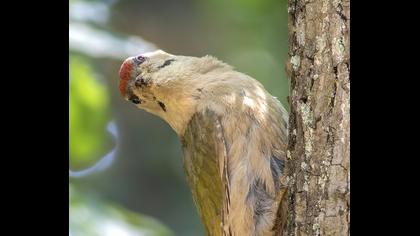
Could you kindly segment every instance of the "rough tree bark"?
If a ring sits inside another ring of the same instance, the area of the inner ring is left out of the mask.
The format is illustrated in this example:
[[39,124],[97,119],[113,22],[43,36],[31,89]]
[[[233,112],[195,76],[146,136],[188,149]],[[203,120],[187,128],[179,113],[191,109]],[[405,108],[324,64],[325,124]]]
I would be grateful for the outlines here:
[[349,60],[349,0],[289,0],[289,58],[287,66],[291,84],[290,91],[290,115],[288,163],[286,169],[289,187],[286,199],[287,219],[282,231],[284,235],[349,235],[350,231],[349,166],[350,128],[349,99],[350,95]]

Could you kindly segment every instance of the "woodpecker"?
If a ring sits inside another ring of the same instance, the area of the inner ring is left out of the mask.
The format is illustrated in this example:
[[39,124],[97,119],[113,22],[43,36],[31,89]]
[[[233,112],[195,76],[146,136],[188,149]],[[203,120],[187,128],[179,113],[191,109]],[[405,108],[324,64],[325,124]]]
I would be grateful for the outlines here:
[[280,222],[279,206],[286,189],[284,178],[284,168],[286,160],[288,113],[279,101],[267,92],[261,83],[246,74],[235,71],[233,67],[211,56],[197,57],[175,55],[160,50],[129,57],[122,63],[119,73],[120,77],[119,88],[122,97],[136,106],[165,120],[177,134],[181,141],[183,152],[183,165],[193,198],[207,235],[216,236],[222,235],[247,236],[266,236],[274,235],[276,222]]

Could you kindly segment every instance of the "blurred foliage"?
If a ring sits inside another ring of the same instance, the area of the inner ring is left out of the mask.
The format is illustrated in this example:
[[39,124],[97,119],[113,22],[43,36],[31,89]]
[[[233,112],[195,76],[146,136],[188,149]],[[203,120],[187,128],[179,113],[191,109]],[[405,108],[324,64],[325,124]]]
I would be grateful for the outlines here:
[[91,194],[83,194],[71,185],[69,186],[70,198],[69,196],[70,205],[69,219],[70,233],[73,236],[81,235],[96,236],[170,236],[174,234],[159,222],[154,219],[125,209],[112,203],[106,202]]
[[171,235],[169,231],[154,219],[158,219],[177,235],[188,236],[204,235],[182,168],[182,153],[178,137],[164,121],[135,107],[123,100],[118,92],[118,71],[123,58],[159,48],[173,54],[195,56],[212,55],[260,81],[270,93],[277,97],[287,108],[288,82],[284,68],[288,50],[287,23],[287,0],[107,0],[69,0],[69,33],[70,73],[69,77],[70,141],[70,167],[74,170],[88,168],[116,145],[106,130],[106,125],[111,119],[115,121],[120,132],[115,160],[109,168],[82,178],[70,178],[70,236],[116,235],[120,236],[151,235]]
[[200,0],[199,9],[206,14],[205,18],[211,21],[211,30],[215,38],[221,38],[218,40],[223,40],[220,50],[216,50],[219,57],[229,64],[233,65],[240,71],[248,74],[260,81],[270,93],[277,97],[287,109],[288,106],[286,97],[288,93],[288,84],[284,67],[287,56],[288,49],[287,34],[287,0],[232,0],[228,1],[220,0]]
[[105,86],[95,76],[88,62],[80,57],[72,56],[70,59],[70,63],[69,67],[70,71],[69,116],[70,136],[70,165],[72,168],[85,167],[92,164],[103,152],[105,139],[105,130],[106,124],[109,120],[108,110],[109,102],[109,96]]

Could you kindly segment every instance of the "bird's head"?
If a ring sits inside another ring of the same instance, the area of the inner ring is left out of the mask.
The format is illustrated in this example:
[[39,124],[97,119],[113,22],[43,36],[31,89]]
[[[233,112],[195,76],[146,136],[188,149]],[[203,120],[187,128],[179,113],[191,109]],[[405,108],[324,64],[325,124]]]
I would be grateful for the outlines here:
[[219,70],[230,69],[230,67],[214,58],[209,56],[201,57],[202,58],[172,55],[161,50],[142,54],[127,58],[123,63],[119,72],[120,78],[119,89],[121,94],[126,100],[131,102],[139,108],[163,118],[178,134],[182,134],[186,124],[191,116],[196,110],[197,105],[200,101],[205,86],[210,82],[216,80],[215,76],[209,76],[215,71]]

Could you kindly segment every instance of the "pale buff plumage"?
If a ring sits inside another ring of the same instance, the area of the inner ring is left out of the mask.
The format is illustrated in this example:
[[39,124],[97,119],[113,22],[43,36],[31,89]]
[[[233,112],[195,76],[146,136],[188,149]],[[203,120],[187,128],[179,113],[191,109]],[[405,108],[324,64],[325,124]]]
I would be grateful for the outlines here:
[[[276,216],[278,205],[278,198],[282,188],[275,187],[281,177],[273,175],[272,158],[276,157],[284,163],[286,154],[288,114],[276,98],[270,95],[258,81],[242,73],[236,71],[231,67],[210,56],[199,58],[172,55],[162,51],[158,51],[142,55],[147,59],[136,68],[135,76],[140,76],[145,82],[145,86],[135,86],[133,81],[126,88],[134,95],[140,98],[143,102],[137,106],[164,119],[175,131],[181,138],[191,118],[196,112],[203,112],[208,109],[213,111],[220,117],[220,121],[223,128],[225,141],[228,147],[227,154],[228,178],[227,182],[230,198],[230,202],[227,216],[223,226],[225,229],[230,228],[231,235],[273,235],[272,230]],[[167,59],[175,59],[170,65],[162,67]],[[257,208],[265,209],[261,214],[256,214]],[[158,102],[164,103],[164,110]],[[257,182],[262,186],[254,186]]]

